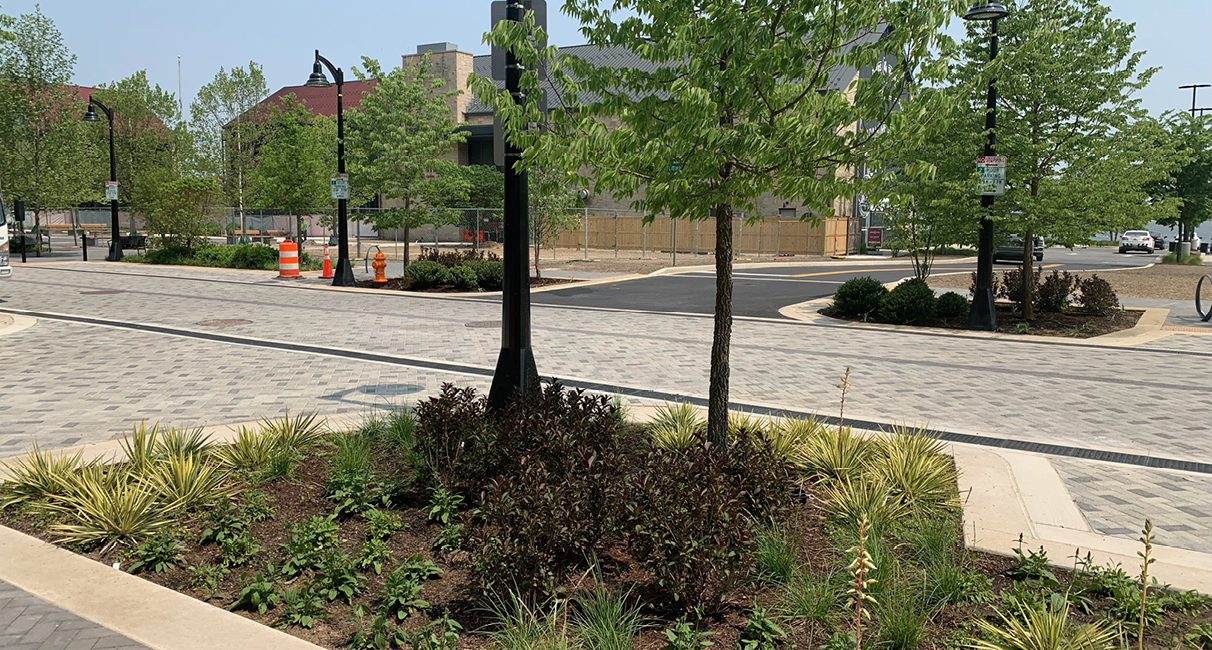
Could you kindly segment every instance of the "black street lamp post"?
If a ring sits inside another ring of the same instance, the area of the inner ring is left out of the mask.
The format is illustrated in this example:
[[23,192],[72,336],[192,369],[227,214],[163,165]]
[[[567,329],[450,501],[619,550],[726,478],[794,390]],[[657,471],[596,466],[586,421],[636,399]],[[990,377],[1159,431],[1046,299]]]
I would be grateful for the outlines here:
[[[97,122],[102,121],[94,109],[99,108],[103,111],[108,119],[109,133],[110,181],[116,183],[116,161],[114,139],[114,116],[113,111],[99,100],[94,98],[90,94],[88,108],[85,114],[81,119],[87,122]],[[118,201],[116,197],[110,200],[111,210],[111,244],[107,260],[112,262],[121,261],[123,257],[123,250],[121,244],[119,218]]]
[[[338,161],[338,174],[342,175],[346,174],[345,159],[343,104],[343,89],[344,79],[343,70],[334,66],[316,50],[313,71],[305,85],[309,87],[327,87],[331,85],[325,76],[321,65],[325,66],[333,75],[337,89]],[[338,231],[338,261],[334,271],[333,286],[353,286],[355,283],[348,251],[347,198],[339,198],[337,227]]]
[[[969,330],[997,331],[996,309],[992,290],[994,227],[989,215],[994,199],[993,195],[983,194],[981,198],[982,212],[978,248],[976,292],[972,297],[972,303],[969,315]],[[1009,13],[1004,5],[996,0],[977,0],[962,17],[969,21],[991,21],[990,63],[996,58],[998,49],[998,21]],[[984,156],[995,156],[996,101],[996,88],[994,79],[990,79],[987,90],[986,123],[987,140],[984,149]]]
[[[527,392],[538,377],[531,342],[529,279],[528,218],[528,184],[526,171],[516,171],[514,166],[521,158],[521,150],[504,137],[504,272],[502,306],[502,344],[489,394],[489,403],[494,408],[501,408],[511,400],[518,391]],[[517,106],[525,103],[526,95],[520,88],[520,79],[525,67],[508,48],[505,52],[505,88]],[[522,0],[506,0],[506,20],[522,23],[526,9]]]
[[[1177,236],[1175,247],[1176,262],[1182,263],[1181,254],[1182,256],[1181,245],[1190,234],[1185,232],[1184,224],[1180,221],[1176,224]],[[1179,89],[1192,89],[1192,101],[1190,113],[1194,121],[1196,111],[1198,110],[1202,113],[1205,109],[1196,109],[1197,97],[1197,93],[1200,88],[1205,88],[1212,87],[1210,84],[1181,85]]]

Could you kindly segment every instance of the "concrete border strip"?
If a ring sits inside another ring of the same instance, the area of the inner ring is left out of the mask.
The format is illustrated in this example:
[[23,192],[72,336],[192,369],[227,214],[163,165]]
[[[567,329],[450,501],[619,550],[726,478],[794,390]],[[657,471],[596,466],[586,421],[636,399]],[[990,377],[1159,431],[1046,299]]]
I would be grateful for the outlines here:
[[[18,314],[11,313],[0,315],[0,336],[14,334],[29,328],[38,323],[36,318]],[[4,322],[7,318],[8,322]]]

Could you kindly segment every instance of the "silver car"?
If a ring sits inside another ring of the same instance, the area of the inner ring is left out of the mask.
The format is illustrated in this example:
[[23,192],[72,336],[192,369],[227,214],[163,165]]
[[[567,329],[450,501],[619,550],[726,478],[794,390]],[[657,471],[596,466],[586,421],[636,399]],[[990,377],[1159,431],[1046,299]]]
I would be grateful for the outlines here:
[[1129,251],[1136,250],[1151,253],[1155,250],[1154,242],[1153,238],[1149,232],[1144,230],[1130,230],[1123,233],[1120,238],[1119,243],[1119,253],[1123,254]]

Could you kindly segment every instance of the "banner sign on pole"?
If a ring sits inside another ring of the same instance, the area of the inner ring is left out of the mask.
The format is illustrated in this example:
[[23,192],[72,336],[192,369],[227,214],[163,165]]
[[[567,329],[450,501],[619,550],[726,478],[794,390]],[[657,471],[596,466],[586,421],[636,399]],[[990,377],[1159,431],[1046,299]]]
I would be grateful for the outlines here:
[[114,201],[119,199],[118,185],[117,181],[105,181],[105,192],[106,200]]
[[331,199],[344,199],[348,200],[350,195],[348,178],[348,174],[339,174],[331,179]]
[[1003,156],[978,156],[976,168],[981,177],[981,181],[977,193],[982,196],[1000,196],[1005,194],[1006,178],[1006,164],[1007,158]]

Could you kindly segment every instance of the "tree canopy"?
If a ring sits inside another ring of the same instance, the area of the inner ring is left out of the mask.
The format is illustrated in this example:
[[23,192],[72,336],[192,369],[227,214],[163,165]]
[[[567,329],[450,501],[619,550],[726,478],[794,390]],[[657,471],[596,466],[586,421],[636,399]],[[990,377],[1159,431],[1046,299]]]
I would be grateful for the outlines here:
[[229,203],[243,213],[250,180],[250,173],[263,121],[250,114],[270,93],[260,65],[250,60],[247,68],[235,67],[228,71],[221,67],[212,80],[200,88],[191,104],[191,132],[194,136],[196,152],[196,166],[198,170],[216,177]]
[[296,217],[296,228],[302,235],[301,220],[303,216],[318,210],[326,210],[331,206],[330,179],[336,169],[335,156],[336,129],[334,121],[326,117],[313,115],[292,93],[282,98],[281,103],[270,108],[270,116],[266,124],[266,133],[253,171],[252,192],[259,206],[278,209]]

